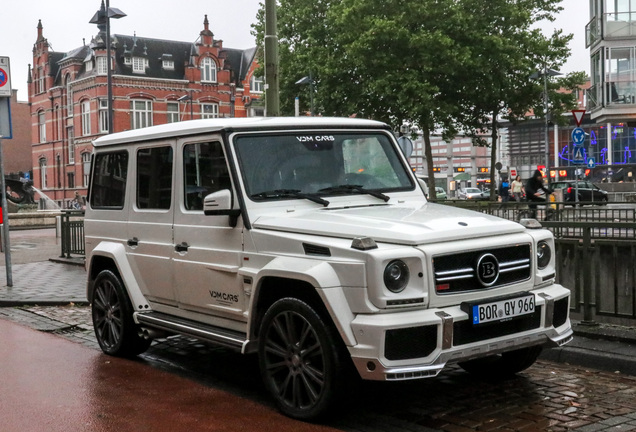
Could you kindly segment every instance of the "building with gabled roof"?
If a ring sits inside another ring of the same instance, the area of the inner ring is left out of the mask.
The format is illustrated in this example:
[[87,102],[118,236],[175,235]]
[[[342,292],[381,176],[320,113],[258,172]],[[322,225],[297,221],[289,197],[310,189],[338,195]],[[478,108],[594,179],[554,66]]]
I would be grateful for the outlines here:
[[[111,36],[111,58],[113,122],[113,133],[159,124],[203,118],[263,116],[264,112],[262,78],[253,76],[257,67],[256,48],[243,50],[223,47],[223,41],[214,38],[206,15],[203,22],[203,28],[195,42],[175,41],[116,34]],[[76,191],[84,195],[87,187],[93,139],[108,133],[107,64],[106,36],[104,26],[98,24],[99,32],[89,43],[66,52],[53,51],[43,33],[43,26],[39,20],[28,82],[32,130],[32,157],[34,185],[64,207],[74,196]]]

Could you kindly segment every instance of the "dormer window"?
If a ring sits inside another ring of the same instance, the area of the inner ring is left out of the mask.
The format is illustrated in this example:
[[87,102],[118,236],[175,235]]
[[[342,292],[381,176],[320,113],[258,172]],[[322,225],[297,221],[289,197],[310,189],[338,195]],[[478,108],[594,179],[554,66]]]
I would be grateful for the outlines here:
[[134,73],[145,73],[145,69],[147,66],[147,61],[145,58],[139,57],[133,57],[132,60],[132,69]]
[[88,59],[90,60],[85,61],[85,71],[88,72],[92,71],[93,67],[93,63],[92,59]]
[[206,57],[202,59],[200,66],[201,72],[201,82],[217,82],[217,69],[216,64],[213,59],[209,57]]
[[172,60],[164,60],[163,59],[162,64],[163,69],[170,70],[174,70],[174,61]]
[[132,65],[132,57],[128,56],[127,56],[125,57],[124,58],[124,64],[126,65],[130,65],[128,66]]

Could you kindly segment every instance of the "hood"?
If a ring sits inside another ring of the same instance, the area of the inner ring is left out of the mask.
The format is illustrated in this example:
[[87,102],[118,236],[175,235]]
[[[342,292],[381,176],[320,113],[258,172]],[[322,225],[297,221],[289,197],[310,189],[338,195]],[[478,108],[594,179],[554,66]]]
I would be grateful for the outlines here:
[[379,242],[408,245],[418,245],[437,242],[524,232],[525,228],[518,224],[501,218],[473,211],[437,204],[425,203],[414,206],[400,205],[369,206],[349,208],[330,209],[326,208],[286,214],[264,215],[253,221],[253,228],[344,238],[370,237]]

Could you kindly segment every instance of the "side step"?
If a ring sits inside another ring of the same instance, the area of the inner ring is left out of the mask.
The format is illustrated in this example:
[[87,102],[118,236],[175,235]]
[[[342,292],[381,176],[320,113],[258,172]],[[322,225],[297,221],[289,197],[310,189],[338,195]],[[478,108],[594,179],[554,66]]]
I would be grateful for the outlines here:
[[157,312],[149,312],[147,313],[138,313],[136,317],[140,325],[188,336],[217,344],[243,352],[247,343],[246,334],[214,326],[207,325],[181,318]]

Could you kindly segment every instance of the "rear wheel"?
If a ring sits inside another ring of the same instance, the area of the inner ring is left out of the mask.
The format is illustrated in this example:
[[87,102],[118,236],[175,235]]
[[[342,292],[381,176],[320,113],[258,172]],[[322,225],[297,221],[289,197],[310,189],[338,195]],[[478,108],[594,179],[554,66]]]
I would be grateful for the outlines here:
[[467,372],[480,376],[492,378],[495,377],[507,377],[513,375],[526,369],[533,365],[542,351],[542,346],[533,346],[503,353],[496,355],[459,363],[459,366]]
[[342,343],[333,326],[325,322],[312,306],[298,299],[292,298],[284,298],[275,302],[267,311],[264,317],[259,338],[259,360],[261,372],[265,385],[281,411],[288,416],[303,420],[311,420],[324,416],[339,398],[340,394],[339,387],[344,387],[346,364]]
[[116,356],[128,357],[137,355],[147,350],[152,341],[139,336],[139,326],[135,324],[132,315],[132,306],[120,278],[110,270],[103,270],[97,276],[91,301],[92,320],[96,337],[101,348],[105,353]]

